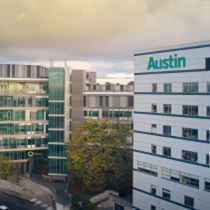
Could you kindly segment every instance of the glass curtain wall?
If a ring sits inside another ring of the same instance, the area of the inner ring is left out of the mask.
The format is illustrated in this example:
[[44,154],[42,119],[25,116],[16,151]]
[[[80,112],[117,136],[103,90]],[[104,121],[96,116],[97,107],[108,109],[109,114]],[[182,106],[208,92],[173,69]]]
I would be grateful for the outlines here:
[[64,111],[64,83],[65,72],[64,68],[56,68],[52,67],[54,68],[49,68],[49,133],[49,142],[48,147],[49,151],[48,162],[48,173],[51,174],[65,174],[67,173],[66,164],[66,153],[64,141],[65,136],[64,133],[64,126],[65,122]]

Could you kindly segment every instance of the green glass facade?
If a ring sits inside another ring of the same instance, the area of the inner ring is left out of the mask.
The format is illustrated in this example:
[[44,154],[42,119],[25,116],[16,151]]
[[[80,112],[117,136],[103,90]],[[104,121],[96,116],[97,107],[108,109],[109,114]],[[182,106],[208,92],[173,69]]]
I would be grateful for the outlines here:
[[64,99],[65,101],[64,92],[64,86],[65,82],[64,80],[65,76],[65,72],[64,68],[49,68],[49,132],[48,130],[49,136],[49,140],[48,149],[49,153],[48,160],[48,174],[51,175],[51,174],[56,175],[54,174],[60,175],[67,174],[66,163],[66,159],[65,136],[65,130],[64,123],[65,125],[64,106]]
[[0,157],[8,157],[14,160],[24,162],[28,162],[29,160],[28,152],[39,149],[40,152],[46,155],[47,153],[48,137],[47,133],[48,127],[48,81],[40,82],[36,82],[30,81],[25,82],[21,81],[10,81],[6,82],[0,80]]

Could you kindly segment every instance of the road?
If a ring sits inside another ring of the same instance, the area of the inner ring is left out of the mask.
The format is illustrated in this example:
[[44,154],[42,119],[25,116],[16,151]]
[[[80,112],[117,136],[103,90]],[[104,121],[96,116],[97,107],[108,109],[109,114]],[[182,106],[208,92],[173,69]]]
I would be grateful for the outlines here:
[[40,210],[42,209],[43,210],[42,208],[38,206],[34,206],[31,202],[20,198],[3,192],[0,192],[0,205],[4,205],[8,207],[9,209],[10,210]]

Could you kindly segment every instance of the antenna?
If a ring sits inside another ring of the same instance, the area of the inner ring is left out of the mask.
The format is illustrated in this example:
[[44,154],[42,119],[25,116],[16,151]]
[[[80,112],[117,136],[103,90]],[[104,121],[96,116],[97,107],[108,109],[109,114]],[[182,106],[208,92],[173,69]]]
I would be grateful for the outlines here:
[[68,69],[68,65],[66,59],[64,62],[64,68],[67,69]]
[[50,59],[50,67],[54,67],[54,65],[52,59]]

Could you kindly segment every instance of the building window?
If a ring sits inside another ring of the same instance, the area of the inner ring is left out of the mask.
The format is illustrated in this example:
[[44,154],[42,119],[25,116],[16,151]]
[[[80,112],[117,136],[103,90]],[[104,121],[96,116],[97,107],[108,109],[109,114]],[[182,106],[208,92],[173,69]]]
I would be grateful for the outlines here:
[[209,116],[210,116],[210,106],[207,106],[207,111],[206,115]]
[[199,177],[191,174],[185,173],[178,171],[166,168],[163,168],[162,166],[162,178],[165,179],[175,182],[185,185],[195,188],[199,189]]
[[119,204],[115,203],[115,205],[114,210],[124,210],[124,206],[123,206]]
[[198,139],[198,130],[197,129],[187,128],[182,128],[182,131],[183,137],[189,138]]
[[156,104],[152,104],[151,109],[151,111],[156,113],[157,111],[157,105]]
[[194,82],[190,82],[192,83],[183,83],[183,92],[198,92],[198,83]]
[[157,125],[156,124],[152,124],[151,127],[151,131],[152,133],[156,133],[157,131]]
[[170,158],[171,154],[171,148],[169,147],[163,147],[163,155],[165,156],[169,156]]
[[167,126],[165,124],[163,127],[163,134],[166,135],[171,135],[171,126]]
[[198,153],[189,151],[182,150],[182,159],[193,162],[197,162],[198,158]]
[[162,189],[162,197],[163,197],[170,200],[170,190],[164,189]]
[[150,210],[156,210],[156,206],[152,205],[150,206]]
[[205,61],[206,69],[209,70],[210,70],[210,58],[206,58]]
[[184,196],[184,204],[187,206],[194,207],[194,198],[188,196]]
[[167,114],[171,114],[171,105],[167,104],[163,104],[163,113]]
[[137,167],[138,171],[154,176],[157,176],[158,174],[158,167],[155,165],[139,161],[137,161]]
[[204,189],[209,192],[210,192],[210,179],[204,178]]
[[209,154],[206,154],[206,164],[210,165],[209,164]]
[[133,96],[128,96],[128,107],[133,107],[133,103],[134,99]]
[[157,83],[152,83],[152,92],[157,92]]
[[163,84],[164,90],[164,92],[172,92],[172,87],[171,83],[165,83]]
[[183,115],[193,115],[197,116],[198,114],[198,106],[193,106],[183,105]]
[[151,152],[156,154],[157,150],[156,145],[152,144],[151,147]]
[[151,185],[151,193],[156,195],[156,186],[155,185]]
[[210,139],[210,131],[208,129],[206,132],[206,140],[209,141]]
[[207,92],[210,92],[210,82],[207,82]]

